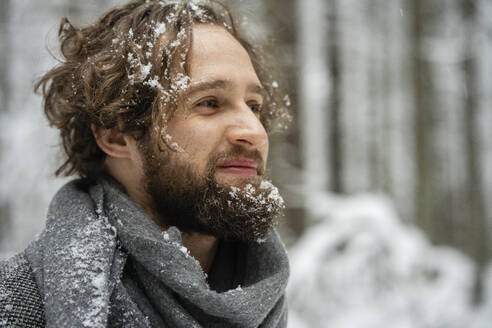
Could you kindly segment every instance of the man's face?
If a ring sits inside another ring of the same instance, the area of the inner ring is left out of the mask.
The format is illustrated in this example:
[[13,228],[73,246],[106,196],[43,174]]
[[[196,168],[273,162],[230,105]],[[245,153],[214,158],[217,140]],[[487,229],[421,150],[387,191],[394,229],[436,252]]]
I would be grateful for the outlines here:
[[178,110],[165,127],[169,143],[175,143],[183,151],[173,152],[166,149],[162,152],[158,151],[155,140],[141,146],[144,173],[143,184],[150,197],[151,206],[164,226],[175,225],[185,231],[194,231],[211,234],[221,237],[248,240],[260,238],[268,232],[284,204],[275,187],[264,179],[268,150],[268,136],[259,118],[263,100],[263,89],[245,49],[222,27],[202,24],[193,27],[193,41],[189,57],[190,63],[190,83],[185,92],[186,105]]
[[268,138],[265,130],[259,119],[259,113],[263,102],[262,87],[245,49],[222,27],[201,24],[193,27],[193,41],[190,54],[190,74],[191,82],[186,92],[187,103],[186,110],[179,110],[167,126],[167,132],[184,151],[181,157],[182,161],[193,163],[198,172],[204,172],[210,157],[213,153],[228,152],[236,145],[249,152],[258,152],[259,162],[249,156],[238,156],[233,163],[225,162],[216,169],[215,177],[219,183],[233,183],[236,179],[255,177],[258,171],[264,171],[268,153]]

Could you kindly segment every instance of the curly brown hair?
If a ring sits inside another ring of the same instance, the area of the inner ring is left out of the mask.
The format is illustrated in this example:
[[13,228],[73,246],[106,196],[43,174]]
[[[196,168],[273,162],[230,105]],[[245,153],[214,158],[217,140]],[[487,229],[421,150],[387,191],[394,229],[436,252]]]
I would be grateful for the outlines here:
[[104,170],[105,153],[97,146],[90,125],[107,129],[117,127],[122,133],[129,133],[138,138],[145,135],[151,126],[156,129],[161,143],[169,147],[165,137],[165,125],[182,102],[180,90],[189,74],[188,54],[192,38],[192,26],[201,22],[225,27],[242,45],[248,53],[258,76],[267,93],[260,119],[268,132],[289,122],[288,99],[284,97],[266,66],[264,56],[238,29],[230,9],[216,0],[171,2],[152,0],[139,0],[130,2],[122,7],[113,9],[102,15],[96,23],[82,28],[75,28],[66,17],[62,19],[59,30],[62,59],[61,63],[41,77],[35,86],[35,93],[41,90],[44,100],[44,111],[51,125],[59,128],[66,160],[56,171],[56,175],[69,175],[76,174],[87,179],[96,179]]

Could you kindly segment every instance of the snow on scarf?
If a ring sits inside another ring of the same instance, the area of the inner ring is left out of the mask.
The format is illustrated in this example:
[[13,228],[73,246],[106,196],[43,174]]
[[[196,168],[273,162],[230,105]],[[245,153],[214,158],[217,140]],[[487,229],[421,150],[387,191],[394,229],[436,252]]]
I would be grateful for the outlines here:
[[[155,223],[133,202],[129,199],[116,182],[109,179],[103,179],[89,188],[79,180],[68,183],[56,195],[50,205],[46,227],[39,239],[31,244],[25,252],[31,264],[44,301],[47,327],[149,327],[157,325],[161,327],[285,327],[287,318],[286,304],[284,294],[288,276],[288,262],[285,250],[276,233],[271,232],[265,242],[243,245],[241,286],[219,292],[210,288],[207,277],[196,260],[190,255],[182,244],[180,231],[175,226],[162,233]],[[237,282],[236,278],[226,276],[233,272],[229,269],[236,259],[225,256],[216,256],[212,270],[216,280],[228,279]]]

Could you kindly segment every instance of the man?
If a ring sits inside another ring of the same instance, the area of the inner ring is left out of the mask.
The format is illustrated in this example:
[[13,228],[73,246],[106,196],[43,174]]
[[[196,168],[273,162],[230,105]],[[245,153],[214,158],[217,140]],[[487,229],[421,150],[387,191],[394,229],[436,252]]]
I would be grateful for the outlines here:
[[66,160],[56,174],[77,174],[82,178],[66,184],[56,195],[50,205],[45,231],[24,252],[0,264],[0,326],[52,327],[285,327],[287,318],[284,291],[288,275],[288,261],[283,245],[272,228],[284,205],[276,189],[265,177],[268,143],[267,131],[281,125],[289,117],[276,83],[265,69],[258,51],[239,33],[228,9],[218,2],[179,1],[175,2],[139,0],[109,11],[94,24],[77,29],[64,19],[59,30],[63,62],[42,77],[36,87],[43,92],[47,119],[60,130]]

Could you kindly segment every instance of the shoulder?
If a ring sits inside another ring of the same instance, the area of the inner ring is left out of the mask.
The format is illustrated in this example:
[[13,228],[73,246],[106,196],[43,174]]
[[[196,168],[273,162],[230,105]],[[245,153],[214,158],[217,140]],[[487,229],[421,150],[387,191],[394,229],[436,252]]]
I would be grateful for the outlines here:
[[44,327],[44,310],[41,296],[30,265],[25,255],[22,253],[0,262],[0,327]]

